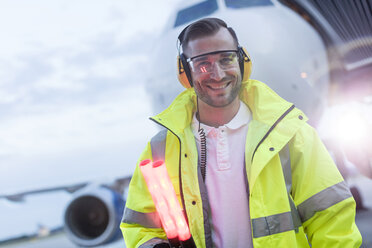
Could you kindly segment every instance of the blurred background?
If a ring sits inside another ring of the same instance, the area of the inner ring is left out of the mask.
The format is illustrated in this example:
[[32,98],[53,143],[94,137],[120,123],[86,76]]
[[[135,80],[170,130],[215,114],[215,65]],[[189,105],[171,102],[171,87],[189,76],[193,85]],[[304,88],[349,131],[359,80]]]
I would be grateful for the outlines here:
[[0,247],[72,247],[85,246],[108,247],[125,247],[118,229],[125,200],[127,186],[138,158],[146,143],[160,129],[147,118],[166,108],[183,89],[176,77],[177,36],[185,26],[199,18],[213,16],[222,18],[237,32],[240,44],[248,50],[253,62],[252,78],[265,82],[281,96],[305,111],[326,145],[351,189],[358,205],[357,222],[364,238],[363,247],[372,247],[372,182],[372,3],[368,0],[321,1],[317,0],[191,0],[126,1],[108,0],[49,1],[43,0],[24,1],[0,0],[0,141]]

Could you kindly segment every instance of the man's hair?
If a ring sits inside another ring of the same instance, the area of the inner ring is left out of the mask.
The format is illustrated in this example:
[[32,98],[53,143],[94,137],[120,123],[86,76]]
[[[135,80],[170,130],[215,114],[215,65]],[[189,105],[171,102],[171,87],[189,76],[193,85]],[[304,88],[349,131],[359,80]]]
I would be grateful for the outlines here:
[[178,38],[182,46],[182,50],[185,51],[189,42],[190,41],[198,38],[205,37],[211,35],[213,35],[219,31],[221,27],[226,28],[232,36],[237,45],[239,44],[238,39],[235,32],[232,28],[227,26],[227,25],[223,20],[216,18],[203,18],[191,24],[184,29],[180,34]]

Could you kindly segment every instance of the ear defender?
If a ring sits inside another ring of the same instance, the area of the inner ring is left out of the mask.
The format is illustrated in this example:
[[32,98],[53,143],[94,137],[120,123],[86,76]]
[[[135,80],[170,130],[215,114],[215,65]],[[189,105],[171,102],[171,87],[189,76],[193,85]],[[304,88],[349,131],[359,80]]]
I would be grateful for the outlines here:
[[252,62],[247,51],[244,47],[238,46],[239,62],[240,68],[242,75],[242,82],[247,81],[250,77],[252,69]]
[[193,87],[190,69],[189,68],[186,58],[184,55],[185,54],[181,54],[177,56],[177,74],[179,82],[186,88],[190,88]]

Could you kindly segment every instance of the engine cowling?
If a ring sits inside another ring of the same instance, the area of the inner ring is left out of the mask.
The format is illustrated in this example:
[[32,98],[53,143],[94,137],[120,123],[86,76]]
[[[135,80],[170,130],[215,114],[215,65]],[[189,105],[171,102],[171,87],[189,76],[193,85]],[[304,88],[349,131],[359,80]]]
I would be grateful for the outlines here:
[[79,192],[76,192],[74,196],[67,206],[65,211],[64,220],[64,229],[69,239],[74,243],[80,246],[84,246],[88,247],[95,246],[112,242],[121,237],[121,233],[119,228],[125,204],[125,202],[122,195],[116,191],[104,186],[94,186],[83,189]]

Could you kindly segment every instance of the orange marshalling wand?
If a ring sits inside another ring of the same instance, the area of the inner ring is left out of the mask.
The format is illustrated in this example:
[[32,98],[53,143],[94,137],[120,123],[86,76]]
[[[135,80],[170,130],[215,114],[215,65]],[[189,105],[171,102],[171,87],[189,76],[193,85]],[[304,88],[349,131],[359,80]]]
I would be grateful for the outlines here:
[[192,239],[189,228],[182,210],[177,198],[175,191],[169,176],[164,162],[160,160],[153,162],[149,159],[140,162],[139,166],[153,200],[168,239],[172,245],[179,245],[179,241],[183,247],[196,247]]

